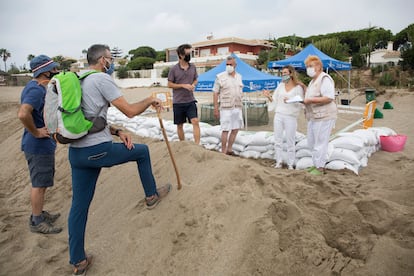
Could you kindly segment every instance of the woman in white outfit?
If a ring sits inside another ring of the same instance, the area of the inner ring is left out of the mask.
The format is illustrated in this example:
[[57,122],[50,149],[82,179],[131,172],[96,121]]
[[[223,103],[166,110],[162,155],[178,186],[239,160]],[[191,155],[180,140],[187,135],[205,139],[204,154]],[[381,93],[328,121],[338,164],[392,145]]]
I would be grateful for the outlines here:
[[[282,81],[275,90],[272,96],[270,95],[269,91],[264,91],[264,95],[270,100],[269,109],[272,110],[275,108],[274,123],[275,151],[275,157],[276,163],[275,168],[282,168],[283,160],[283,139],[285,136],[287,153],[287,162],[288,169],[293,169],[295,158],[295,139],[297,127],[297,119],[303,107],[301,100],[303,100],[304,94],[303,84],[298,81],[295,69],[289,65],[282,68]],[[292,102],[291,102],[293,98],[300,100]]]
[[308,145],[312,152],[313,167],[309,168],[308,170],[311,174],[318,175],[323,174],[325,165],[328,157],[327,154],[329,140],[331,132],[335,124],[337,117],[337,107],[335,101],[335,88],[333,79],[327,74],[323,72],[323,68],[321,60],[316,56],[310,56],[304,61],[307,68],[307,75],[312,78],[311,82],[309,84],[306,92],[306,96],[304,100],[306,117],[308,121],[307,134]]

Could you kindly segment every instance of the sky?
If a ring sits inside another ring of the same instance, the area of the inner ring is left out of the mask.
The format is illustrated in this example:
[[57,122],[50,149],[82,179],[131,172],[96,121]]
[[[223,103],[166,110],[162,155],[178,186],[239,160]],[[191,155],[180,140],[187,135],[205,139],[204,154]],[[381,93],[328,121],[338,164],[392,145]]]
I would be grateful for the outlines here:
[[[212,34],[214,38],[235,37],[247,39],[271,39],[295,34],[300,37],[361,29],[375,26],[389,30],[395,35],[409,25],[414,23],[414,1],[408,0],[270,0],[208,0],[204,1],[134,0],[109,1],[105,0],[71,0],[67,1],[51,0],[3,0],[0,9],[0,48],[6,48],[12,55],[7,61],[8,67],[13,63],[18,67],[25,65],[28,69],[27,55],[45,54],[51,57],[59,55],[76,59],[82,57],[82,51],[94,44],[104,44],[121,49],[124,56],[131,50],[143,46],[149,46],[157,50],[172,48],[184,43],[192,43],[206,40],[207,35]],[[0,68],[4,71],[4,63],[0,61]]]

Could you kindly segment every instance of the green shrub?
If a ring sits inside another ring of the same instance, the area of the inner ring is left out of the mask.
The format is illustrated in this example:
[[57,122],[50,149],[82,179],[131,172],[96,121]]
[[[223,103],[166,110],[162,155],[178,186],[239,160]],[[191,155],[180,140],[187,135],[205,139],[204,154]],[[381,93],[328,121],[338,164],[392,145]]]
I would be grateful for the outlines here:
[[118,78],[121,79],[128,78],[128,70],[126,66],[120,66],[117,70],[117,72],[116,73]]
[[383,86],[394,86],[396,83],[396,81],[390,73],[387,72],[383,74],[379,80],[379,84]]
[[169,67],[165,67],[167,68],[164,68],[161,74],[162,79],[163,78],[167,78],[169,73],[170,68]]

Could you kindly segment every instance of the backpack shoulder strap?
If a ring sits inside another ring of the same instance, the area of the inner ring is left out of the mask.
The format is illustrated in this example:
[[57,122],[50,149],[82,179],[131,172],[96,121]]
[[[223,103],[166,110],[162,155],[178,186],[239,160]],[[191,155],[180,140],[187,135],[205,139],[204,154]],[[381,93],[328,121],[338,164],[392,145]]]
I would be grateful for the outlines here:
[[79,80],[83,80],[84,79],[90,75],[96,73],[100,72],[96,70],[92,70],[84,73],[80,76],[79,75]]

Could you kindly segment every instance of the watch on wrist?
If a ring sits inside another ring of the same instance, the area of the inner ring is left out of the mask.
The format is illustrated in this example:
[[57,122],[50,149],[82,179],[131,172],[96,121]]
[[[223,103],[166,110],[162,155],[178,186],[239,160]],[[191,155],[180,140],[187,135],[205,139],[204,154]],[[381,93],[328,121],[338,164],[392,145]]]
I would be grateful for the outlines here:
[[123,130],[121,129],[116,129],[114,133],[116,136],[119,136],[119,132]]

